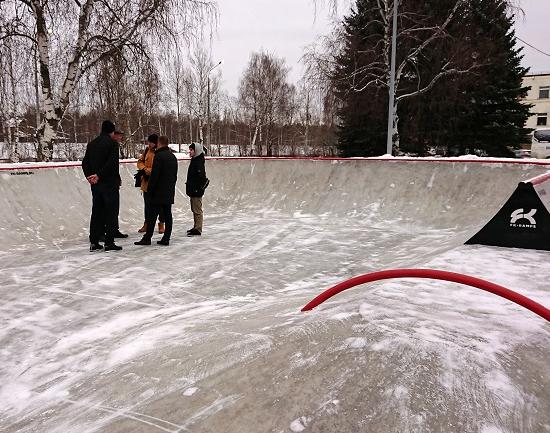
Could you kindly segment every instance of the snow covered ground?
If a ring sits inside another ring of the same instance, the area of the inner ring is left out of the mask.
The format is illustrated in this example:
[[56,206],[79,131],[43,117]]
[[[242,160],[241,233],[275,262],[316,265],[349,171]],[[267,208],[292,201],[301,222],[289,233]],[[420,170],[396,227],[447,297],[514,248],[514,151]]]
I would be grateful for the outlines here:
[[489,161],[301,160],[218,159],[206,161],[211,184],[205,198],[205,236],[191,239],[183,236],[192,219],[184,192],[186,161],[181,162],[175,213],[175,231],[171,247],[134,247],[142,221],[142,199],[132,184],[133,162],[123,163],[121,229],[131,234],[120,253],[88,253],[87,230],[91,202],[88,187],[78,167],[39,168],[24,165],[0,172],[0,263],[0,432],[251,432],[477,432],[481,433],[550,432],[550,323],[515,304],[470,287],[440,281],[409,279],[372,283],[346,291],[306,314],[299,309],[323,290],[352,276],[383,269],[419,267],[460,272],[500,284],[550,307],[550,252],[463,245],[503,204],[519,182],[545,172],[550,166]]

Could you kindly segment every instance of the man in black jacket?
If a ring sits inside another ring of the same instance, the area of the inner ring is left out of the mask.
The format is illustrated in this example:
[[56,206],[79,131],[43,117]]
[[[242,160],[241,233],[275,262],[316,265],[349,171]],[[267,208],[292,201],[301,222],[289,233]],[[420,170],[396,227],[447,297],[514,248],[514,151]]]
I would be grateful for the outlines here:
[[203,224],[202,198],[207,184],[207,179],[205,169],[205,157],[202,144],[196,143],[192,143],[189,147],[189,151],[191,159],[188,169],[186,187],[186,193],[190,198],[191,210],[193,214],[194,222],[193,228],[187,231],[187,236],[199,236],[202,234]]
[[156,220],[161,210],[164,212],[165,224],[165,230],[162,238],[156,243],[160,245],[168,246],[170,239],[172,230],[173,220],[171,208],[175,197],[175,187],[177,179],[178,163],[176,158],[168,146],[168,137],[164,136],[159,136],[158,141],[157,148],[155,152],[151,173],[148,181],[147,192],[149,196],[150,205],[146,211],[146,222],[147,230],[143,237],[140,241],[135,242],[136,245],[151,245],[151,241],[153,234]]
[[86,152],[82,162],[82,167],[85,175],[91,186],[92,198],[92,211],[90,223],[90,251],[97,251],[104,248],[98,241],[105,231],[105,251],[117,251],[123,249],[114,243],[117,220],[117,214],[116,205],[120,180],[119,169],[119,144],[111,138],[116,127],[111,121],[106,120],[102,123],[101,134],[87,145]]

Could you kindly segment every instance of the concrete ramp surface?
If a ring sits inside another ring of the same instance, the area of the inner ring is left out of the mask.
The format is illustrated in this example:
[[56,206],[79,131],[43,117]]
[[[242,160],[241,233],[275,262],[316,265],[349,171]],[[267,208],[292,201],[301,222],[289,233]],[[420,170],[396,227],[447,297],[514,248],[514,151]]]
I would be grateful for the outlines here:
[[207,173],[211,182],[204,199],[205,220],[203,237],[187,238],[184,232],[193,225],[184,183],[188,161],[181,161],[176,195],[174,233],[170,247],[132,245],[143,222],[143,201],[138,189],[133,187],[134,162],[121,163],[121,230],[131,236],[118,243],[125,248],[117,253],[89,253],[87,238],[92,195],[78,164],[51,166],[24,165],[0,167],[0,295],[0,431],[9,433],[158,432],[243,433],[326,432],[426,432],[533,433],[550,432],[550,323],[511,302],[467,286],[440,281],[404,279],[373,283],[344,292],[307,314],[299,309],[328,287],[353,276],[383,269],[426,268],[462,273],[495,282],[550,307],[550,252],[463,244],[501,208],[519,182],[548,172],[550,165],[486,160],[325,160],[207,159]]

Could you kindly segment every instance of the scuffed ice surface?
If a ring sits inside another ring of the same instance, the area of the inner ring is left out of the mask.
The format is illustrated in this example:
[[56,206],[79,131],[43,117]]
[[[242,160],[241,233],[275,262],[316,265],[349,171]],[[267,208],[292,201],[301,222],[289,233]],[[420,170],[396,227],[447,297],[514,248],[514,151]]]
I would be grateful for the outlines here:
[[[388,268],[422,267],[465,273],[500,284],[530,297],[546,306],[550,305],[550,252],[462,245],[478,222],[433,225],[404,213],[384,214],[383,199],[341,210],[319,206],[316,212],[296,194],[283,199],[289,188],[281,188],[259,200],[253,187],[224,202],[222,187],[232,184],[229,178],[215,188],[207,208],[204,237],[191,239],[181,236],[189,226],[190,215],[184,198],[177,203],[175,235],[171,247],[134,248],[137,234],[121,242],[123,252],[90,254],[86,250],[85,221],[66,221],[73,234],[58,238],[9,244],[0,251],[2,270],[0,281],[0,431],[72,433],[90,432],[362,432],[477,432],[481,433],[550,432],[550,326],[542,318],[508,301],[470,287],[434,280],[404,279],[368,284],[342,293],[311,312],[299,313],[300,308],[323,289],[355,275]],[[140,197],[127,199],[121,227],[131,233],[141,222]],[[421,188],[435,188],[442,178],[428,173]],[[332,182],[339,201],[342,192],[337,179]]]

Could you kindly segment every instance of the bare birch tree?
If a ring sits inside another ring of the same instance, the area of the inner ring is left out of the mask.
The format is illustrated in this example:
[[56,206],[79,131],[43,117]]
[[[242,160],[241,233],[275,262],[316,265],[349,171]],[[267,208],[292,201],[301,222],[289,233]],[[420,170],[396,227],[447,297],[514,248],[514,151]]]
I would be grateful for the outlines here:
[[185,99],[186,81],[188,77],[179,47],[176,47],[175,52],[173,52],[167,60],[167,75],[165,78],[165,84],[168,91],[168,100],[175,109],[177,126],[176,135],[172,140],[178,142],[179,152],[183,151],[181,145],[184,143],[183,135],[183,131],[181,130],[183,113],[185,105]]
[[59,0],[55,2],[47,0],[7,0],[0,3],[0,39],[9,38],[22,39],[38,51],[43,117],[36,135],[39,148],[39,159],[48,160],[52,157],[53,144],[60,123],[68,106],[77,81],[102,59],[127,48],[135,53],[145,53],[144,46],[175,31],[180,25],[187,30],[193,32],[215,12],[213,0]]
[[285,98],[289,91],[287,82],[288,70],[284,63],[284,59],[279,59],[265,52],[252,54],[247,68],[244,72],[239,85],[239,96],[241,103],[247,112],[252,132],[251,137],[251,147],[256,149],[257,155],[263,155],[265,150],[266,155],[271,156],[272,145],[270,133],[279,108],[287,102]]
[[32,57],[24,47],[17,44],[11,39],[5,39],[0,41],[0,119],[9,150],[9,159],[13,162],[18,162],[20,158],[20,151],[19,144],[20,140],[25,134],[21,128],[22,123],[24,119],[23,115],[30,104],[29,94],[32,87],[32,83],[27,72],[32,63]]
[[[188,112],[188,117],[190,124],[190,137],[191,141],[197,141],[201,143],[205,143],[206,126],[208,110],[208,99],[216,100],[216,95],[219,91],[220,85],[220,70],[213,72],[218,64],[213,61],[211,55],[200,41],[194,44],[188,55],[189,66],[182,69],[181,74],[181,78],[183,85],[183,97],[184,103]],[[192,119],[197,119],[197,126],[194,133],[192,127]],[[210,80],[210,92],[208,92],[208,83]]]

